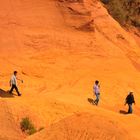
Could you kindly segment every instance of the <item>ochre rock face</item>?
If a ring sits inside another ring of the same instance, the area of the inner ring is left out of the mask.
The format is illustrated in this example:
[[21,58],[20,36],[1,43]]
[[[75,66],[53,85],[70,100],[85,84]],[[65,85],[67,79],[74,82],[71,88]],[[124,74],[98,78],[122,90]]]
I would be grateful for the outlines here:
[[[139,88],[140,78],[140,47],[138,35],[134,36],[130,32],[126,31],[109,15],[107,11],[99,1],[95,0],[72,1],[62,0],[1,0],[0,9],[0,60],[0,102],[6,103],[0,113],[0,122],[8,127],[9,135],[11,140],[12,132],[16,129],[20,130],[19,124],[22,118],[29,116],[37,128],[43,127],[47,128],[36,136],[32,136],[31,139],[43,140],[48,138],[53,140],[55,135],[60,140],[67,140],[70,134],[70,140],[75,140],[74,137],[80,140],[93,139],[95,132],[100,133],[99,138],[96,134],[95,139],[101,140],[105,139],[124,140],[139,139],[140,124],[139,119],[140,92]],[[18,70],[18,77],[24,80],[24,83],[17,83],[22,95],[21,97],[17,97],[15,92],[13,96],[3,92],[9,90],[9,80],[14,70]],[[134,114],[129,116],[120,114],[119,112],[127,111],[127,107],[123,106],[125,98],[129,91],[133,91],[136,99],[136,105],[134,108]],[[100,80],[101,90],[101,100],[98,108],[88,103],[87,98],[95,98],[92,91],[93,84],[96,79]],[[4,119],[5,113],[5,108],[9,109],[12,116],[12,121],[5,123],[7,119]],[[13,138],[17,137],[24,138],[19,132],[14,131]],[[0,134],[0,138],[6,131],[5,127],[1,127]],[[65,121],[72,124],[65,129]],[[81,114],[77,121],[77,111]],[[57,136],[61,133],[67,136]],[[86,123],[81,124],[84,118]],[[87,115],[81,112],[88,112]],[[63,127],[61,132],[61,122]],[[50,125],[55,124],[54,127]],[[72,117],[67,117],[72,115]],[[14,127],[9,127],[9,125]],[[67,128],[69,132],[67,133]],[[86,132],[88,136],[86,137]]]

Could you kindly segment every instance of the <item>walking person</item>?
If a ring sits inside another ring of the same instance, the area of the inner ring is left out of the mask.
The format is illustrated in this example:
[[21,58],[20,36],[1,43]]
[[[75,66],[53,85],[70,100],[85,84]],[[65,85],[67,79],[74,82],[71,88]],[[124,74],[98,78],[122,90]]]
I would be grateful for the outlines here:
[[20,80],[22,83],[23,81],[17,78],[17,73],[19,72],[15,71],[14,72],[14,73],[11,78],[10,83],[11,88],[9,92],[10,92],[11,95],[14,89],[15,89],[19,97],[20,95],[21,97],[21,95],[18,89],[17,84],[17,80]]
[[98,105],[100,98],[100,87],[98,79],[97,81],[96,79],[95,84],[93,88],[93,91],[96,97],[96,100],[92,102],[94,103],[92,104]]
[[128,114],[132,114],[133,112],[132,104],[134,103],[135,105],[135,101],[134,97],[133,92],[130,92],[126,98],[125,106],[127,103],[128,105]]

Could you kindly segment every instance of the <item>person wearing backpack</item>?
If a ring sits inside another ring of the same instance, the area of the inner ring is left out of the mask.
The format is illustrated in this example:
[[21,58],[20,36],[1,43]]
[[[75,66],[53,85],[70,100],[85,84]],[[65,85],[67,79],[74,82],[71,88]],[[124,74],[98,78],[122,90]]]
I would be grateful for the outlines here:
[[125,105],[128,104],[128,114],[132,114],[133,110],[132,106],[133,102],[135,105],[135,101],[134,97],[133,92],[129,92],[129,93],[126,98],[125,103]]
[[10,84],[11,88],[9,92],[11,95],[14,89],[15,89],[19,97],[20,95],[21,97],[21,95],[18,89],[17,84],[17,80],[20,80],[23,84],[23,80],[21,80],[17,78],[17,73],[19,72],[15,71],[14,72],[14,73],[11,78],[10,80]]
[[100,81],[96,80],[94,86],[93,87],[93,91],[96,97],[96,98],[93,102],[93,104],[98,105],[100,98],[100,87],[99,82]]

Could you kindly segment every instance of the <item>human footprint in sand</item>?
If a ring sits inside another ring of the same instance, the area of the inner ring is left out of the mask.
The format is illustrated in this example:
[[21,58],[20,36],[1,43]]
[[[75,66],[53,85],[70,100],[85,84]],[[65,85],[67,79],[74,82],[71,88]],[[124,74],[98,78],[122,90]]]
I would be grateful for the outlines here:
[[98,105],[100,98],[100,87],[98,79],[97,81],[96,79],[95,84],[93,88],[93,91],[96,97],[96,100],[92,102],[94,103],[92,104]]
[[18,89],[17,84],[17,80],[20,80],[23,84],[23,80],[21,80],[17,78],[17,73],[19,72],[15,71],[14,72],[14,73],[11,78],[10,80],[10,84],[11,88],[9,92],[10,92],[11,95],[14,89],[15,89],[18,95],[18,96],[22,96],[21,95]]

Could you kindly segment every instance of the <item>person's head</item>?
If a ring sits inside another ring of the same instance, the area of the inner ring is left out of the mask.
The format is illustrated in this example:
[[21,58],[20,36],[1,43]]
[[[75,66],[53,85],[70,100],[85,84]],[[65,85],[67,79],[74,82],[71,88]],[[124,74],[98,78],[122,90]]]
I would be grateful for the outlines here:
[[14,75],[16,76],[17,75],[17,71],[14,71]]
[[98,85],[99,83],[98,79],[97,81],[96,79],[95,84]]
[[132,90],[130,93],[129,91],[129,95],[133,95],[133,94]]

